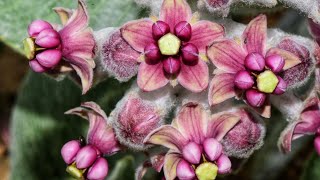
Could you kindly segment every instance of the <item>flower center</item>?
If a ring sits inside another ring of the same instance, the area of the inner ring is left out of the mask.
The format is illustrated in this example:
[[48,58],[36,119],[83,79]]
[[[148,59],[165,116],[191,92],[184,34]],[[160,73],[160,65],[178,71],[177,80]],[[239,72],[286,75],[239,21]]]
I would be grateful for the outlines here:
[[180,49],[181,43],[180,39],[176,36],[170,33],[167,34],[163,36],[158,40],[158,44],[160,51],[162,55],[174,55],[178,54],[178,53]]
[[257,76],[257,86],[259,91],[266,93],[272,93],[276,88],[279,82],[279,81],[277,77],[272,71],[268,70],[265,71],[261,73]]
[[201,180],[214,180],[216,178],[218,171],[218,167],[214,164],[209,162],[205,162],[201,164],[197,167],[195,172],[198,179]]
[[84,173],[86,170],[86,169],[81,170],[76,167],[75,163],[74,163],[70,165],[69,165],[66,170],[71,176],[77,179],[81,179],[82,178]]
[[24,50],[26,56],[29,60],[34,59],[36,51],[35,43],[33,38],[29,37],[30,38],[27,38],[23,40]]

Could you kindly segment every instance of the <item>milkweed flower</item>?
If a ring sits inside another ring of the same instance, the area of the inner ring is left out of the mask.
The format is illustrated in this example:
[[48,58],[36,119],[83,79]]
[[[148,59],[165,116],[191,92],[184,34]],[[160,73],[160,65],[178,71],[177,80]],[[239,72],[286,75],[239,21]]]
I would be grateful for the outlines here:
[[208,67],[206,63],[206,47],[215,40],[224,36],[224,29],[221,25],[208,21],[197,21],[197,15],[193,16],[190,8],[188,4],[185,0],[164,0],[160,12],[159,19],[154,17],[149,19],[142,19],[129,22],[121,28],[121,32],[122,36],[128,43],[132,47],[142,55],[137,59],[140,63],[138,73],[138,84],[141,89],[145,91],[152,91],[160,88],[171,82],[172,85],[180,84],[187,89],[194,92],[200,92],[207,88],[209,76]]
[[120,150],[120,146],[116,138],[113,130],[111,126],[107,124],[107,117],[101,108],[96,104],[92,102],[85,102],[80,107],[69,110],[66,114],[73,114],[81,116],[89,121],[89,128],[87,136],[87,144],[84,139],[76,140],[72,140],[68,142],[62,147],[61,152],[63,159],[68,166],[67,168],[67,172],[74,177],[78,179],[83,178],[90,180],[103,179],[107,176],[109,167],[107,160],[103,156],[111,155],[115,153]]
[[88,27],[89,23],[89,19],[85,4],[82,0],[78,0],[78,9],[74,10],[59,7],[54,9],[55,11],[60,17],[62,24],[57,26],[43,20],[36,20],[31,23],[28,28],[28,33],[29,37],[24,40],[24,46],[26,57],[30,60],[29,63],[31,69],[36,72],[41,73],[46,72],[55,75],[75,71],[80,78],[82,85],[83,93],[86,93],[91,87],[93,79],[93,70],[95,67],[95,63],[93,59],[95,47],[95,42],[92,29]]

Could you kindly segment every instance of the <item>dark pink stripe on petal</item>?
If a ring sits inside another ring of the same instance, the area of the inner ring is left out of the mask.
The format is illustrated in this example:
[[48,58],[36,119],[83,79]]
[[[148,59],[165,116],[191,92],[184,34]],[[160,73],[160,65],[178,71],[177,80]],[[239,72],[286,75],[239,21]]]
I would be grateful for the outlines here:
[[166,85],[169,81],[166,77],[164,73],[163,66],[162,62],[157,63],[159,64],[150,65],[144,62],[140,64],[138,72],[138,85],[142,90],[147,91],[152,91],[160,88]]

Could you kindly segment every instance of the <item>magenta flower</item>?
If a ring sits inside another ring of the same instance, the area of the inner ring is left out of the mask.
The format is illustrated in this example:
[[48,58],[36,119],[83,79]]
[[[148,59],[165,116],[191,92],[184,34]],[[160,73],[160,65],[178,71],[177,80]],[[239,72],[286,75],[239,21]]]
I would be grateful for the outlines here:
[[155,18],[149,19],[142,19],[130,22],[124,25],[121,29],[121,33],[123,37],[136,51],[140,52],[142,56],[137,60],[141,61],[138,72],[138,84],[141,89],[145,91],[153,91],[167,85],[169,80],[173,86],[177,82],[187,89],[194,92],[200,92],[207,88],[209,75],[207,66],[205,60],[207,59],[205,54],[207,46],[218,38],[223,37],[224,33],[224,28],[218,24],[207,21],[200,21],[196,22],[196,18],[192,17],[192,13],[188,3],[184,0],[164,0],[160,12],[159,20]]
[[112,127],[107,124],[107,117],[103,111],[98,105],[93,102],[85,102],[80,107],[69,110],[66,114],[75,114],[80,116],[88,120],[90,124],[87,136],[87,144],[84,139],[77,140],[73,140],[68,142],[62,147],[61,152],[62,157],[66,164],[68,164],[67,171],[69,174],[78,179],[83,178],[90,180],[103,179],[107,176],[108,172],[108,162],[103,156],[107,155],[111,155],[115,153],[120,150],[120,146],[116,138]]
[[76,71],[81,80],[83,91],[84,94],[89,90],[92,84],[93,76],[93,68],[95,68],[95,64],[93,59],[94,55],[95,43],[92,30],[88,27],[89,19],[85,4],[82,0],[78,0],[78,9],[74,10],[71,10],[63,8],[55,8],[56,13],[60,16],[63,26],[55,26],[43,20],[35,20],[29,25],[28,30],[29,37],[24,40],[24,46],[26,55],[29,60],[29,64],[32,70],[39,73],[46,72],[55,75],[72,71]]
[[231,161],[223,152],[223,148],[220,142],[227,133],[239,122],[240,118],[230,113],[220,113],[210,117],[200,104],[192,103],[188,103],[182,107],[177,116],[173,121],[171,125],[164,125],[150,133],[145,142],[164,146],[170,149],[165,157],[163,168],[166,179],[171,180],[175,179],[177,177],[180,179],[215,179],[218,173],[221,174],[228,173],[231,169]]
[[287,153],[291,151],[291,145],[292,141],[301,137],[305,135],[311,135],[316,134],[316,137],[314,141],[315,148],[319,155],[320,155],[320,102],[318,97],[314,94],[306,100],[303,107],[299,117],[288,125],[287,127],[282,133],[278,142],[279,147],[282,152]]
[[210,59],[218,69],[215,72],[216,76],[212,79],[209,90],[209,101],[210,105],[215,105],[233,97],[238,96],[243,93],[243,98],[247,103],[253,107],[258,108],[263,112],[263,116],[268,117],[270,116],[270,107],[267,101],[268,94],[280,95],[286,91],[287,84],[288,83],[281,78],[279,73],[292,67],[295,66],[301,62],[299,58],[294,54],[288,51],[278,48],[271,48],[266,52],[267,26],[266,15],[260,15],[251,21],[243,33],[241,41],[226,39],[216,42],[210,47],[208,49],[207,54]]

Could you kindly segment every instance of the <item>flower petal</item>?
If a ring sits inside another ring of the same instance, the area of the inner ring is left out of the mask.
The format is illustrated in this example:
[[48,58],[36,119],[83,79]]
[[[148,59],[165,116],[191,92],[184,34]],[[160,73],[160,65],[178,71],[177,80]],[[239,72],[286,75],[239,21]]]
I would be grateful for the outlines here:
[[181,159],[181,155],[178,153],[173,152],[169,151],[166,155],[165,157],[164,164],[163,168],[165,177],[166,180],[174,180],[176,177],[176,172],[177,166]]
[[136,170],[135,177],[136,180],[142,180],[144,176],[147,171],[147,168],[151,167],[155,170],[160,173],[160,172],[163,167],[164,163],[165,155],[164,153],[159,153],[161,154],[156,154],[152,156],[147,160],[139,166],[138,167]]
[[251,21],[248,25],[243,33],[242,38],[244,42],[243,43],[247,50],[248,54],[251,53],[259,53],[264,56],[266,52],[265,53],[266,49],[267,29],[267,19],[265,15],[259,15],[259,16],[252,20]]
[[222,140],[225,135],[241,120],[241,116],[237,116],[231,113],[217,113],[219,114],[215,114],[209,119],[207,128],[207,132],[206,137],[210,138],[214,138],[219,141]]
[[301,63],[300,59],[297,56],[290,52],[279,48],[273,48],[269,49],[266,56],[276,55],[280,55],[283,59],[284,57],[285,62],[285,66],[284,66],[283,70],[286,70],[291,68]]
[[72,10],[66,8],[60,7],[56,7],[52,9],[57,13],[60,18],[62,25],[65,25],[68,21],[72,14],[73,13]]
[[196,103],[188,103],[183,106],[179,112],[177,117],[173,120],[172,124],[183,135],[187,140],[197,142],[195,143],[201,144],[204,140],[207,129],[208,117],[208,115],[201,105]]
[[112,127],[107,124],[107,117],[103,110],[95,103],[93,102],[86,102],[81,104],[81,107],[75,108],[70,110],[65,113],[68,114],[73,114],[78,115],[90,121],[87,137],[87,140],[90,145],[93,145],[100,150],[101,153],[108,155],[112,154],[120,150],[120,146],[116,138]]
[[219,73],[216,73],[212,80],[210,84],[208,96],[209,103],[211,106],[214,105],[218,104],[225,101],[226,100],[232,98],[237,95],[236,94],[234,84],[234,74],[221,72],[217,72]]
[[192,66],[181,63],[181,69],[179,74],[177,78],[179,83],[184,87],[189,90],[193,92],[200,92],[207,88],[209,79],[209,73],[208,66],[204,61],[200,60],[199,61],[196,65],[194,65]]
[[189,21],[192,17],[192,12],[188,3],[184,0],[164,0],[160,11],[160,20],[164,21],[165,22],[170,26],[171,30],[172,31],[173,31],[176,24],[182,21]]
[[142,90],[147,91],[152,91],[160,88],[166,85],[169,81],[166,77],[163,70],[163,66],[162,62],[157,63],[159,64],[150,65],[144,62],[142,62],[139,67],[138,74],[138,85]]
[[164,125],[150,133],[145,139],[144,142],[158,145],[161,145],[178,152],[182,149],[187,142],[187,141],[179,131],[174,127],[170,125]]
[[212,46],[208,48],[207,53],[208,57],[217,68],[231,73],[235,73],[241,70],[245,70],[244,63],[245,58],[247,54],[246,53],[235,41],[226,39],[221,41],[215,42]]
[[192,37],[189,42],[190,43],[194,44],[198,48],[200,52],[205,52],[207,47],[211,45],[213,42],[219,38],[223,37],[225,33],[224,31],[224,27],[216,23],[210,22],[211,21],[206,21],[202,20],[204,21],[200,21],[193,25],[192,26]]
[[145,47],[150,44],[154,42],[154,40],[152,34],[152,27],[153,23],[151,20],[147,19],[141,19],[139,20],[131,21],[127,23],[120,29],[122,36],[129,44],[131,46],[137,51],[139,52],[143,52]]

